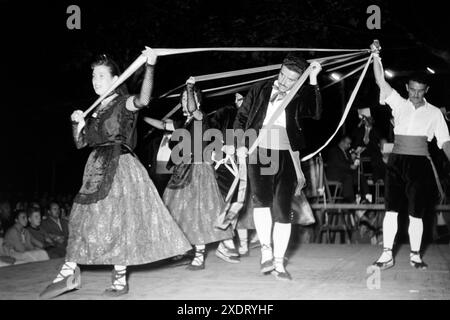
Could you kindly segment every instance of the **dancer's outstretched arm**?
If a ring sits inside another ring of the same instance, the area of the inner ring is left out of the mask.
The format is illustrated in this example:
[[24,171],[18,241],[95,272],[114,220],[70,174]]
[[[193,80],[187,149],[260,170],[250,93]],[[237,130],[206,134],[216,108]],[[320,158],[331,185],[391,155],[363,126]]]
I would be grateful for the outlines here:
[[148,117],[144,117],[143,120],[148,124],[156,128],[161,130],[174,131],[175,129],[173,123],[173,121],[169,119],[167,120],[159,120],[152,118]]
[[379,100],[384,101],[391,94],[393,89],[385,79],[382,65],[380,56],[379,55],[379,48],[376,48],[372,43],[371,48],[374,53],[374,59],[373,66],[374,74],[376,82],[380,89],[380,95],[381,99]]
[[154,68],[157,58],[156,53],[150,48],[148,48],[142,52],[147,58],[147,62],[145,66],[145,73],[141,88],[141,91],[139,95],[134,97],[133,103],[127,103],[126,108],[131,111],[136,111],[142,108],[147,106],[149,104],[153,88]]

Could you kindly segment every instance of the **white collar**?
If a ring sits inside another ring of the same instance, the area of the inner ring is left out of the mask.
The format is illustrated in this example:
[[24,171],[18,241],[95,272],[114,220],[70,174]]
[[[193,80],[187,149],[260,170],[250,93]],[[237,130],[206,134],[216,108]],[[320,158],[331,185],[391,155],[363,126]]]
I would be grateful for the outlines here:
[[410,105],[416,110],[418,110],[423,107],[426,108],[424,107],[428,107],[428,103],[426,99],[424,97],[424,101],[425,103],[418,108],[416,108],[409,98],[407,100]]

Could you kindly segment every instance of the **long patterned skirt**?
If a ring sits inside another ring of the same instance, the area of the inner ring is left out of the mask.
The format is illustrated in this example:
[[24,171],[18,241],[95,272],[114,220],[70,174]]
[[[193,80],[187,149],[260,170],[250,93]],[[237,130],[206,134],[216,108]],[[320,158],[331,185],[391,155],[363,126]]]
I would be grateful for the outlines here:
[[181,188],[170,188],[171,182],[164,192],[163,199],[173,217],[193,245],[200,245],[232,238],[233,232],[230,227],[225,230],[221,230],[214,227],[217,221],[219,215],[224,206],[224,201],[218,187],[212,166],[203,162],[202,164],[192,164],[192,171],[190,180],[186,185]]
[[120,155],[119,162],[111,188],[106,198],[91,204],[84,204],[74,203],[71,212],[69,222],[69,234],[66,261],[72,261],[81,264],[96,264],[133,265],[144,264],[183,254],[192,248],[189,242],[174,220],[165,206],[147,172],[141,163],[136,158],[129,154]]

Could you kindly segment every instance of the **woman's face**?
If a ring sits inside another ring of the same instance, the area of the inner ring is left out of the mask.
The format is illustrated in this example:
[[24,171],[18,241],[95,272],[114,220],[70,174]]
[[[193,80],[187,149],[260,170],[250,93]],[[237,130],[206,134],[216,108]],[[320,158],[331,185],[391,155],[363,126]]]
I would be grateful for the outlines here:
[[33,212],[29,218],[28,217],[31,226],[33,227],[37,227],[40,226],[41,222],[41,214],[39,212],[35,211],[36,212]]
[[92,74],[92,81],[93,87],[97,95],[101,96],[102,95],[106,92],[117,79],[119,77],[115,76],[111,76],[111,72],[109,67],[104,65],[99,65],[94,67]]

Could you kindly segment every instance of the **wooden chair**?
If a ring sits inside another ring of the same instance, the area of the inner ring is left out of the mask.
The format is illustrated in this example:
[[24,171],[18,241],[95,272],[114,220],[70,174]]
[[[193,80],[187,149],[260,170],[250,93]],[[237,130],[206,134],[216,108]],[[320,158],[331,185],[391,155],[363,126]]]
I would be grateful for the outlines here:
[[375,203],[384,203],[384,184],[383,180],[379,180],[375,182]]
[[[351,225],[349,222],[349,212],[337,209],[329,209],[325,208],[318,214],[319,228],[317,235],[316,242],[321,243],[324,233],[325,235],[325,243],[334,243],[336,231],[341,233],[341,239],[349,243],[350,239],[349,233],[351,230]],[[324,184],[326,197],[326,201],[321,203],[330,204],[342,202],[342,183],[338,181],[328,180],[324,174]]]

